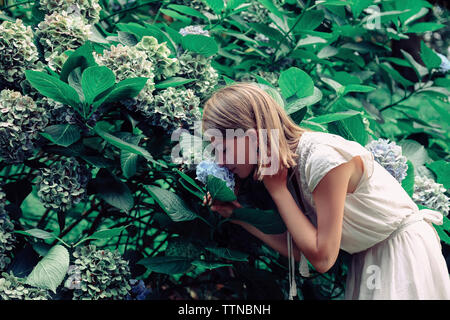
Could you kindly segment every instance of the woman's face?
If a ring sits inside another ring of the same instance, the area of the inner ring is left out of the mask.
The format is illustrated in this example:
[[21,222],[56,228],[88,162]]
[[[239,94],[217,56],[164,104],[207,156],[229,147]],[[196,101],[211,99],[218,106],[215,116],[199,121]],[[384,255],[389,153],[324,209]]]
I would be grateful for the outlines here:
[[211,143],[214,145],[216,161],[220,166],[224,166],[241,178],[243,179],[248,177],[253,171],[257,163],[257,145],[248,135],[240,137],[234,137],[227,139],[219,140],[215,141],[214,137],[211,138]]

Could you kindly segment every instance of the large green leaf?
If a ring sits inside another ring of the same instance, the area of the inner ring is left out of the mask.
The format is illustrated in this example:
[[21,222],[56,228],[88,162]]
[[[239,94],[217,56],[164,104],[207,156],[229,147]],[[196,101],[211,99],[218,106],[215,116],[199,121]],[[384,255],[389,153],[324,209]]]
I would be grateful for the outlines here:
[[439,68],[442,62],[440,57],[422,41],[421,42],[421,50],[420,55],[422,59],[422,60],[428,69]]
[[207,180],[206,187],[210,194],[212,198],[213,199],[226,202],[233,201],[237,199],[232,189],[231,189],[227,186],[226,182],[210,174],[207,176]]
[[108,67],[104,66],[92,66],[94,67],[89,67],[83,71],[82,75],[81,84],[83,91],[86,103],[91,105],[96,97],[110,88],[115,84],[115,75]]
[[279,78],[278,83],[283,95],[286,99],[296,94],[298,98],[302,98],[307,97],[313,95],[314,91],[314,84],[312,79],[307,73],[300,69],[295,67],[291,67],[281,73]]
[[26,279],[26,284],[51,290],[55,293],[57,288],[62,282],[67,272],[69,265],[69,253],[66,248],[60,245],[56,245],[51,248],[41,261],[36,265]]
[[159,187],[153,186],[146,186],[147,189],[153,198],[169,216],[172,220],[176,222],[181,221],[188,221],[197,218],[196,214],[188,208],[184,201],[176,194],[168,190]]
[[143,156],[146,159],[150,161],[154,161],[152,155],[146,150],[134,144],[128,142],[124,140],[105,131],[104,129],[106,124],[99,122],[94,129],[96,133],[108,142],[122,150],[128,151],[135,154]]
[[445,160],[438,160],[426,165],[429,168],[434,172],[437,178],[436,177],[436,182],[438,183],[443,184],[446,189],[450,189],[450,162],[449,162]]
[[349,111],[338,112],[319,116],[310,118],[307,120],[320,124],[324,124],[329,123],[334,121],[343,120],[347,118],[352,117],[358,114],[361,114],[361,112],[353,110],[349,110]]
[[446,26],[443,24],[436,23],[430,22],[420,22],[422,23],[417,23],[413,25],[408,27],[407,31],[404,33],[423,33],[429,31],[436,31]]
[[132,98],[138,95],[145,85],[148,79],[144,77],[138,77],[134,78],[130,78],[123,80],[118,83],[104,96],[93,103],[92,114],[96,110],[103,104],[118,102],[125,99]]
[[129,226],[122,226],[124,227],[120,227],[108,229],[104,229],[97,231],[90,236],[87,237],[79,241],[75,246],[77,246],[82,243],[89,240],[110,239],[111,239],[119,235]]
[[79,110],[80,99],[75,89],[66,83],[58,79],[43,72],[36,71],[30,70],[25,71],[26,78],[35,89],[40,93],[45,96],[62,103],[71,106],[77,110]]
[[230,218],[243,221],[249,223],[257,228],[264,233],[269,234],[279,234],[283,233],[287,230],[283,220],[277,212],[273,210],[264,210],[252,208],[237,208],[233,210],[233,213]]
[[69,124],[55,124],[57,125],[52,125],[45,128],[40,134],[52,142],[58,145],[62,146],[67,147],[80,139],[80,130],[77,126]]
[[197,267],[206,269],[210,270],[220,268],[220,267],[233,266],[232,264],[228,264],[220,262],[212,261],[198,260],[194,260],[191,264]]

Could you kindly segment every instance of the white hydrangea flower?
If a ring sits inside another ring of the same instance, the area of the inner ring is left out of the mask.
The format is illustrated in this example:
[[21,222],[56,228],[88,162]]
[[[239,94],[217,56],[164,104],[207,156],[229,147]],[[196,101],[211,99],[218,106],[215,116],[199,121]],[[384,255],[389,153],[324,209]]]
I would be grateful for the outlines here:
[[446,189],[442,184],[436,183],[433,179],[423,176],[415,176],[415,183],[413,196],[413,200],[417,203],[425,206],[429,208],[440,212],[447,217],[449,211],[450,205],[450,198],[445,195]]

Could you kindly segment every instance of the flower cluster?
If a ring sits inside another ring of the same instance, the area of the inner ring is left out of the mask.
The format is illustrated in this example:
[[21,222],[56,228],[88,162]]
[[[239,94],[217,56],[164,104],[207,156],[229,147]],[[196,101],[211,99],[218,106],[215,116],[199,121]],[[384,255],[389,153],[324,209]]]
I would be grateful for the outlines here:
[[48,114],[44,108],[37,106],[33,99],[18,92],[5,89],[0,92],[0,158],[4,159],[7,163],[20,163],[32,155],[35,148],[35,143],[39,137],[39,133],[48,123]]
[[218,82],[218,73],[211,65],[212,58],[203,55],[188,51],[184,51],[179,57],[180,70],[178,76],[190,79],[196,79],[195,81],[185,84],[185,88],[192,89],[199,96],[201,100],[207,99],[213,92]]
[[14,227],[12,223],[9,218],[5,209],[5,202],[6,200],[5,193],[0,190],[0,272],[6,269],[6,268],[11,262],[10,253],[14,246],[15,241],[15,237],[13,233]]
[[190,25],[192,26],[187,26],[179,30],[179,33],[184,36],[188,34],[194,34],[208,36],[209,38],[209,31],[205,30],[203,30],[203,26],[199,25]]
[[76,124],[77,113],[71,106],[65,105],[59,102],[47,97],[38,94],[36,101],[35,99],[37,105],[45,109],[49,114],[49,125],[58,124]]
[[73,292],[73,300],[109,300],[124,299],[130,293],[131,287],[129,283],[130,277],[130,269],[127,261],[122,258],[118,251],[102,250],[97,250],[96,245],[87,245],[89,246],[77,247],[73,255],[75,259],[74,264],[75,268],[70,268],[71,272],[76,272],[79,277],[79,286]]
[[446,189],[442,184],[436,183],[433,179],[424,176],[416,175],[414,180],[415,180],[413,199],[416,203],[427,207],[434,210],[438,211],[447,216],[449,212],[450,204],[450,198],[445,195]]
[[365,146],[374,156],[374,159],[383,167],[400,183],[406,176],[408,168],[407,161],[406,157],[402,155],[402,148],[393,141],[391,142],[387,139],[381,139],[372,141]]
[[192,128],[195,122],[201,120],[201,113],[199,108],[200,100],[191,89],[169,87],[161,91],[156,95],[154,97],[154,101],[149,111],[146,115],[153,125],[161,127],[170,135],[175,130],[179,128],[184,128],[188,129]]
[[444,73],[448,72],[450,69],[450,62],[448,58],[444,55],[439,53],[436,54],[441,58],[441,62],[439,70]]
[[252,0],[250,1],[251,5],[247,7],[247,10],[242,11],[240,14],[243,19],[248,22],[253,23],[261,23],[265,24],[270,22],[269,13],[270,11],[262,4],[258,1],[256,0]]
[[262,50],[263,50],[269,55],[273,54],[275,52],[275,48],[271,47],[267,47],[265,44],[269,42],[269,38],[263,34],[261,33],[257,33],[255,36],[255,41],[258,41],[264,43],[264,45],[261,45],[257,47]]
[[[197,164],[203,160],[207,160],[214,161],[214,156],[211,155],[204,152],[203,141],[202,137],[185,132],[181,132],[179,137],[180,155],[178,158],[174,157],[171,162],[175,163],[180,164],[180,167],[188,171],[195,170]],[[200,123],[194,123],[194,131],[196,126]]]
[[127,300],[146,300],[147,296],[152,293],[152,289],[146,287],[146,286],[143,280],[129,279],[129,284],[131,285],[131,289],[129,294],[127,296]]
[[159,43],[155,37],[151,36],[144,36],[140,42],[136,44],[135,48],[146,53],[149,61],[153,64],[154,74],[156,80],[162,80],[174,76],[179,70],[180,68],[177,57],[170,57],[171,53],[170,49],[167,46],[166,42]]
[[65,10],[60,12],[56,12],[45,16],[45,20],[39,23],[36,32],[36,37],[44,52],[44,57],[50,67],[54,70],[59,71],[62,66],[68,57],[68,56],[63,53],[68,50],[74,50],[83,45],[89,36],[91,26],[85,23],[82,17],[78,16],[69,16]]
[[20,19],[18,19],[14,22],[4,21],[0,24],[0,81],[5,81],[14,85],[23,80],[25,76],[25,71],[33,66],[38,61],[38,52],[33,40],[34,36],[31,27],[24,25]]
[[212,175],[226,182],[227,186],[234,191],[235,184],[234,175],[228,168],[224,167],[220,167],[217,163],[206,160],[204,160],[197,165],[196,172],[196,179],[200,181],[204,184],[206,184],[208,175]]
[[[256,74],[261,77],[268,81],[272,86],[278,89],[279,89],[278,80],[280,76],[280,72],[278,71],[270,71],[258,70]],[[254,75],[246,73],[247,74],[243,74],[240,78],[240,81],[254,81],[258,80],[254,76]]]
[[23,279],[17,277],[12,273],[3,272],[0,281],[0,300],[50,300],[51,296],[48,290],[29,286],[24,283]]
[[52,164],[51,167],[41,169],[37,178],[38,189],[37,194],[43,204],[46,208],[51,208],[58,209],[62,211],[67,211],[82,200],[86,194],[86,186],[91,177],[91,173],[85,165],[81,164],[74,158],[63,158],[63,159]]
[[119,44],[116,46],[111,46],[109,50],[104,50],[102,55],[94,53],[94,57],[97,63],[107,67],[112,70],[116,77],[117,82],[130,78],[139,77],[144,77],[148,78],[146,84],[137,97],[122,102],[131,110],[140,112],[144,114],[149,113],[149,105],[153,102],[154,98],[152,94],[155,88],[154,77],[154,66],[145,52],[135,47],[130,47]]
[[71,15],[78,15],[82,17],[86,23],[93,24],[97,23],[99,20],[101,8],[97,0],[40,0],[40,6],[43,11],[47,13],[51,13],[57,11],[64,11]]

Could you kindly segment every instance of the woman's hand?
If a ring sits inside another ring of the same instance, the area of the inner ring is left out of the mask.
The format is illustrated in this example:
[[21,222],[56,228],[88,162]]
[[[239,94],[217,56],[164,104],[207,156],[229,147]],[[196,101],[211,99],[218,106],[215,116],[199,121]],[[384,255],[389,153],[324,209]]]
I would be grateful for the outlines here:
[[225,202],[217,200],[213,201],[211,196],[209,192],[208,191],[207,196],[204,197],[203,204],[206,205],[206,204],[211,205],[211,210],[218,212],[219,214],[225,218],[229,218],[233,212],[234,209],[243,207],[238,203],[238,201],[237,200],[230,202]]
[[263,182],[267,190],[271,195],[272,196],[277,193],[286,189],[287,189],[287,174],[288,170],[286,167],[282,167],[275,175],[265,175],[263,179]]

